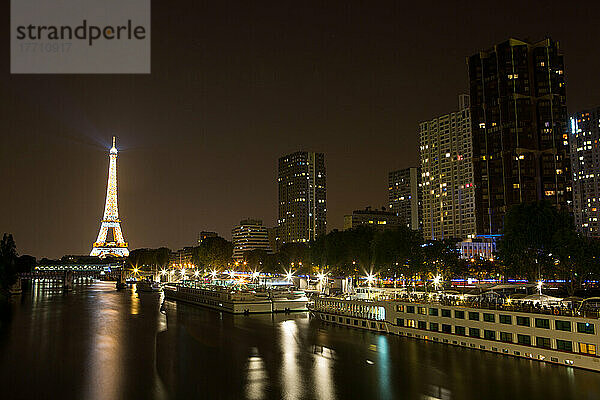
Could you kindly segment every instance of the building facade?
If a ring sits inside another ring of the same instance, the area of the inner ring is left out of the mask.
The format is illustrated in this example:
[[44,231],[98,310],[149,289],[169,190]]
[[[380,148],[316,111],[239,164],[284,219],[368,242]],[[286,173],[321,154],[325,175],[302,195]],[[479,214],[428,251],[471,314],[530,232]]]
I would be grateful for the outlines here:
[[422,229],[422,202],[421,179],[421,171],[420,167],[412,167],[394,171],[388,173],[388,189],[389,211],[396,214],[400,219],[404,225],[414,230]]
[[198,235],[198,237],[197,242],[199,246],[205,239],[210,238],[215,238],[220,236],[215,232],[209,231],[201,231]]
[[593,109],[576,113],[569,118],[570,126],[569,140],[573,195],[573,213],[577,230],[586,236],[600,238],[600,232],[598,221],[600,214],[600,150],[599,146],[600,136],[600,107]]
[[233,259],[237,261],[242,261],[246,252],[253,250],[263,250],[271,254],[271,249],[268,236],[267,227],[263,226],[262,220],[252,219],[240,220],[240,224],[232,229],[233,255]]
[[394,212],[388,211],[383,206],[381,210],[372,210],[371,207],[367,207],[363,210],[356,210],[352,212],[352,214],[344,216],[344,230],[352,229],[361,226],[370,226],[378,230],[396,229],[405,224],[405,220]]
[[476,227],[471,132],[471,118],[466,97],[460,95],[459,100],[460,110],[420,123],[420,146],[423,224],[423,235],[426,240],[459,239],[466,239],[474,236],[476,232]]
[[496,234],[501,232],[505,213],[513,205],[524,202],[547,200],[559,207],[569,207],[570,197],[566,102],[563,58],[558,43],[548,39],[535,43],[511,39],[467,58],[469,74],[474,167],[477,232],[481,234]]
[[188,267],[192,266],[193,258],[193,254],[194,252],[193,247],[186,247],[170,253],[169,262],[170,267]]
[[457,244],[460,252],[460,257],[464,259],[483,259],[493,261],[495,257],[494,253],[496,252],[496,243],[501,237],[501,235],[479,235],[471,239],[467,239],[462,241]]
[[324,153],[306,152],[301,151],[281,157],[278,164],[278,190],[279,194],[278,213],[278,236],[280,244],[289,243],[308,242],[326,233],[326,175]]

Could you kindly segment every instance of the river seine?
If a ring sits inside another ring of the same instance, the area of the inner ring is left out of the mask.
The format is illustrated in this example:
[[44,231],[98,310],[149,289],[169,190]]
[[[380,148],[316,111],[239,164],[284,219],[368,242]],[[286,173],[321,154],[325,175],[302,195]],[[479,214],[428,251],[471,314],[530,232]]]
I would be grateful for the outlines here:
[[163,302],[161,293],[136,293],[132,289],[116,292],[113,283],[97,282],[76,285],[72,292],[65,294],[60,290],[36,285],[12,300],[0,317],[0,399],[343,399],[600,399],[600,374],[472,350],[320,324],[306,313],[286,315],[235,316],[179,303]]

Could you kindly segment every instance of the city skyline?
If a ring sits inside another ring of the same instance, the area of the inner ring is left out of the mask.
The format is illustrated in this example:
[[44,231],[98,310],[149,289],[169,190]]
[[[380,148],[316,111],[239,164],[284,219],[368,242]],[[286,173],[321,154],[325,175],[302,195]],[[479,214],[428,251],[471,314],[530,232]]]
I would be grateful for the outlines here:
[[[193,4],[185,13],[156,3],[153,11],[166,17],[153,24],[153,76],[7,76],[0,100],[3,109],[0,172],[9,182],[1,202],[3,229],[14,234],[23,254],[54,258],[66,253],[85,254],[94,239],[105,192],[106,153],[111,135],[120,137],[120,211],[131,248],[167,246],[177,248],[192,244],[199,230],[211,230],[229,238],[228,232],[243,216],[254,215],[274,227],[277,217],[276,163],[279,156],[300,150],[324,152],[328,163],[328,229],[342,229],[343,216],[355,209],[387,204],[387,172],[418,165],[418,123],[453,109],[456,95],[469,89],[465,58],[511,37],[543,40],[547,35],[560,42],[565,55],[569,113],[600,105],[599,80],[595,73],[600,61],[592,52],[594,40],[583,28],[596,12],[546,7],[526,26],[506,16],[535,6],[523,5],[494,10],[476,5],[458,10],[444,4],[426,12],[424,6],[401,7],[383,3],[375,7],[321,5],[318,11],[301,8],[285,27],[276,23],[288,8],[280,4],[268,16],[243,8],[226,10]],[[191,10],[203,16],[201,34],[174,44],[160,33],[168,32],[182,39],[197,25]],[[418,29],[419,21],[410,15],[428,15],[429,33]],[[171,62],[169,56],[189,56],[185,65]],[[262,18],[274,33],[254,22]],[[456,21],[447,19],[447,14],[459,16]],[[332,18],[339,12],[347,18]],[[8,71],[7,59],[1,66]]]

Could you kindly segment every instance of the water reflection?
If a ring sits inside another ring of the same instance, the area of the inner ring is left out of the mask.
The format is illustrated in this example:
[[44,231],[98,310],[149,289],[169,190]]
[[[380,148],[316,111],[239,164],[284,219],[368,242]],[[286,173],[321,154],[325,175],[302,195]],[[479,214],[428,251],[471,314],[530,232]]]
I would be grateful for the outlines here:
[[122,342],[121,332],[123,321],[122,315],[123,303],[111,301],[111,297],[103,296],[97,296],[97,301],[90,309],[92,325],[91,329],[92,335],[88,353],[90,359],[87,370],[86,385],[86,399],[116,399],[118,395],[122,377],[121,372],[120,358]]
[[392,384],[390,374],[390,370],[391,368],[388,347],[388,336],[380,335],[377,339],[378,344],[376,348],[378,355],[378,361],[377,366],[379,374],[378,380],[379,384],[379,391],[382,399],[393,399]]
[[283,382],[282,393],[284,399],[296,399],[301,398],[302,392],[302,378],[298,368],[298,356],[299,348],[297,335],[298,327],[295,320],[288,320],[281,323],[279,327],[280,335],[280,342],[282,357],[282,378]]
[[185,304],[165,303],[164,314],[159,313],[161,299],[159,294],[135,294],[128,290],[117,292],[112,283],[97,283],[90,285],[77,285],[68,295],[50,285],[34,286],[22,296],[11,300],[10,323],[0,321],[0,398],[121,399],[199,398],[216,399],[346,399],[378,398],[437,399],[496,399],[517,398],[540,399],[596,399],[600,390],[599,374],[432,343],[322,324],[305,314],[233,316]]
[[268,377],[262,357],[258,353],[258,349],[253,347],[252,354],[248,358],[247,373],[246,395],[249,400],[257,400],[265,398],[265,389]]
[[[335,399],[334,384],[332,380],[333,358],[324,356],[321,354],[314,354],[314,369],[313,373],[315,384],[315,398],[325,400]],[[326,352],[327,355],[330,352]]]

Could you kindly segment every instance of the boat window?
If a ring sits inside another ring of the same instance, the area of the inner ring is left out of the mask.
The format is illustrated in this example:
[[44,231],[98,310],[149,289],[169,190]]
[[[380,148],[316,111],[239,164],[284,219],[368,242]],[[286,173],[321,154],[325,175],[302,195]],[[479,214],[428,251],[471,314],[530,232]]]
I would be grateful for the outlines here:
[[577,325],[577,332],[582,333],[590,334],[594,334],[594,324],[588,323],[578,322]]
[[429,315],[432,316],[438,316],[438,309],[436,308],[429,308]]
[[469,328],[469,336],[474,337],[480,338],[480,329],[476,328]]
[[428,325],[430,326],[429,330],[432,331],[437,331],[435,332],[439,331],[439,327],[438,323],[434,323],[432,322]]
[[461,326],[455,326],[455,334],[461,335],[465,335],[465,327]]
[[464,315],[464,311],[455,310],[455,318],[460,319],[464,319],[465,317]]
[[592,344],[583,343],[579,343],[579,349],[580,353],[594,355],[596,355],[596,345]]
[[413,306],[406,306],[406,312],[409,313],[415,313],[415,307]]
[[496,332],[492,330],[484,330],[484,338],[488,340],[496,340]]
[[451,325],[447,324],[442,324],[442,332],[447,333],[451,333]]
[[426,315],[426,308],[424,307],[418,307],[418,313],[422,315]]
[[490,313],[484,313],[483,316],[483,320],[486,322],[495,322],[495,315]]
[[469,312],[469,320],[479,321],[479,313],[477,312]]
[[531,318],[522,316],[518,316],[516,317],[517,325],[530,327],[530,319]]
[[537,347],[546,348],[551,348],[551,343],[549,338],[541,337],[536,337],[536,345]]
[[400,312],[404,312],[404,305],[397,305],[396,307],[396,311]]
[[504,342],[511,342],[513,341],[512,337],[513,337],[512,333],[506,332],[500,332],[500,340]]
[[535,318],[535,327],[540,328],[546,329],[550,329],[550,326],[549,319],[539,318]]
[[418,321],[418,329],[426,329],[426,322],[424,321]]
[[559,350],[568,351],[572,351],[572,342],[570,341],[557,339],[556,341],[557,343],[557,349]]
[[442,308],[441,313],[442,317],[451,317],[451,310],[443,309]]
[[525,335],[517,334],[517,341],[519,344],[526,345],[531,345],[531,338],[529,335]]
[[571,323],[570,321],[566,321],[556,320],[555,323],[555,329],[558,330],[562,331],[566,331],[570,332],[571,330]]
[[503,324],[512,324],[512,316],[510,315],[504,315],[500,314],[499,317],[499,322]]
[[404,319],[402,318],[397,318],[397,325],[401,327],[405,326],[404,325]]

